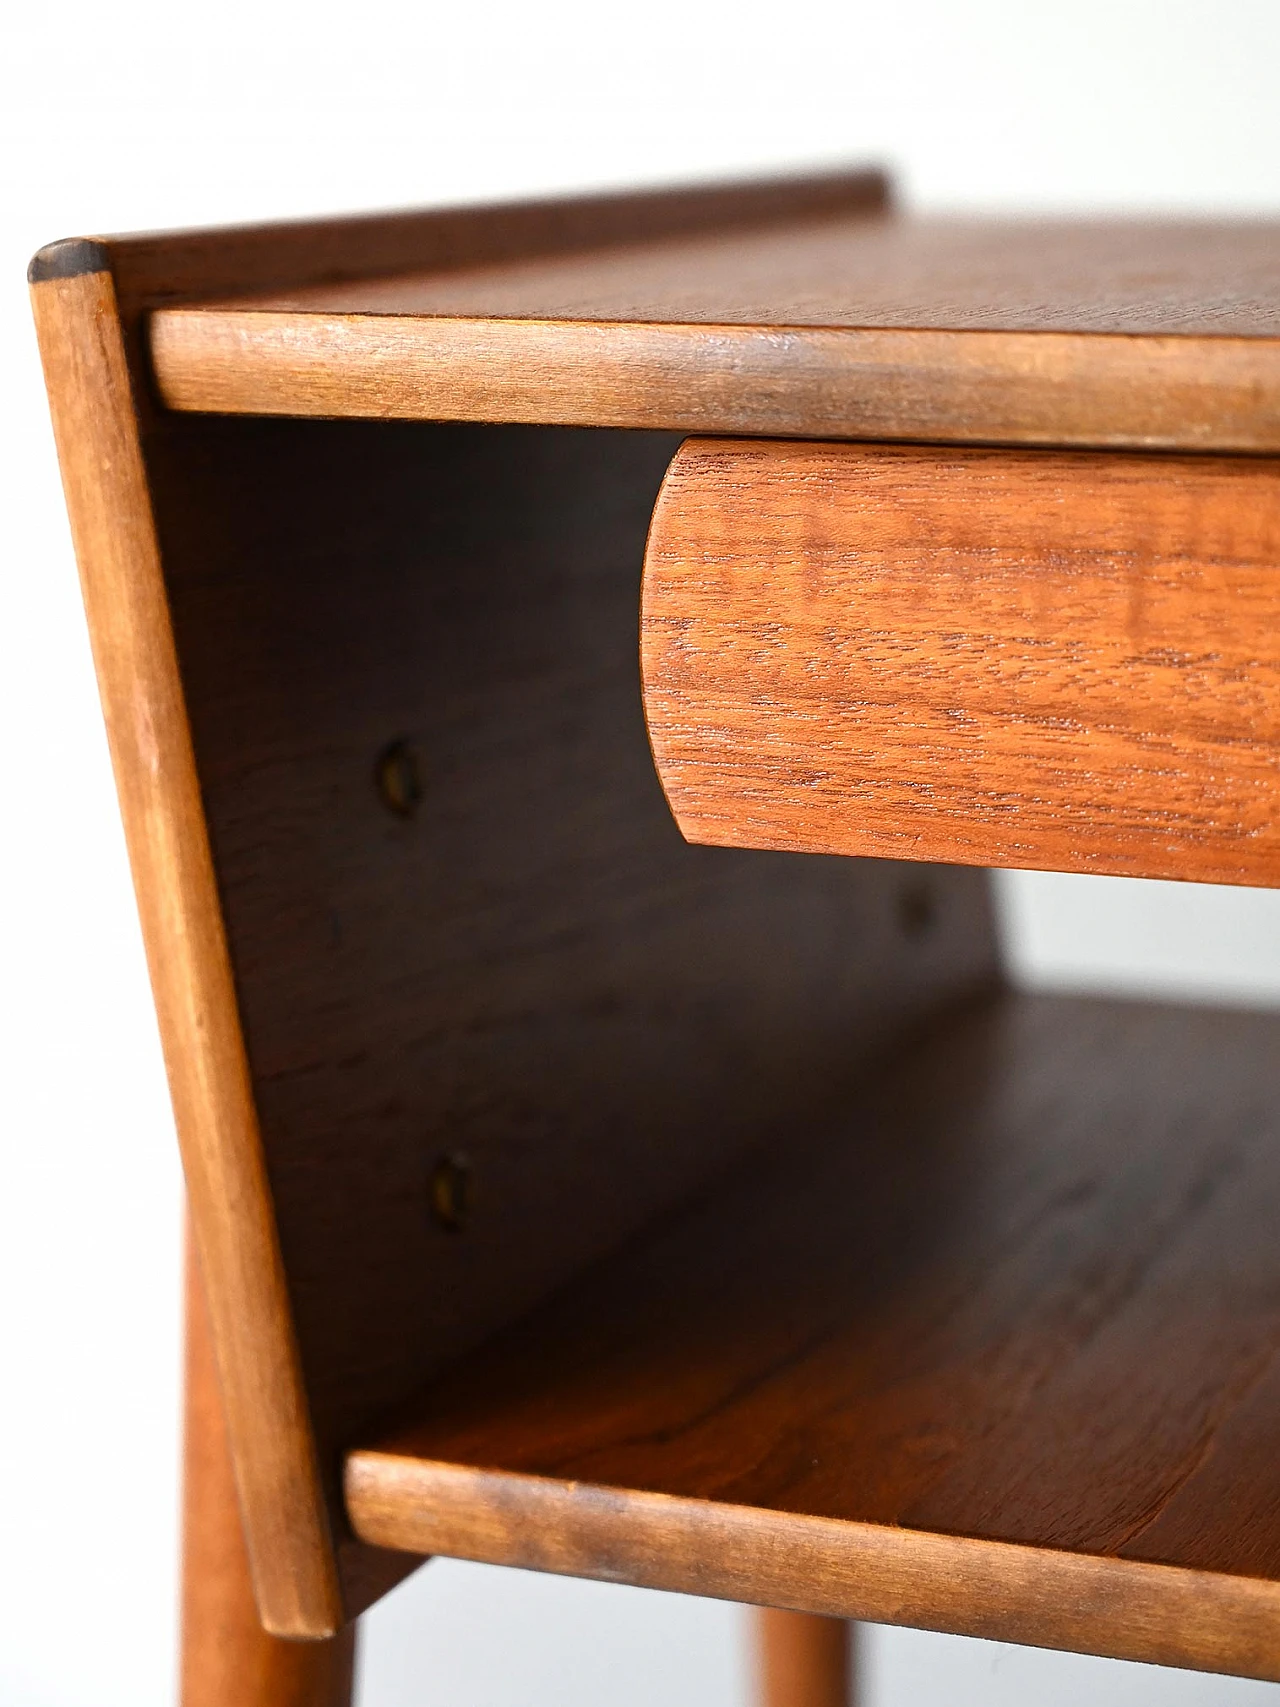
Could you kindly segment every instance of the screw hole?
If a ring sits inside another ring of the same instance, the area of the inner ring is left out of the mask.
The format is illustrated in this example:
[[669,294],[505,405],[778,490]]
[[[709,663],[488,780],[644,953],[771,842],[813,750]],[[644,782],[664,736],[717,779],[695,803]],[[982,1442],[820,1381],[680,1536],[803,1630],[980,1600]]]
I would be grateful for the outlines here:
[[429,1199],[432,1216],[438,1225],[451,1232],[461,1232],[469,1217],[473,1206],[473,1176],[471,1166],[466,1157],[456,1153],[449,1153],[438,1160],[430,1177]]
[[903,933],[910,938],[918,938],[927,934],[936,923],[936,906],[932,891],[928,883],[919,882],[908,885],[900,893],[898,899],[898,918]]
[[414,815],[423,798],[422,769],[418,752],[411,742],[401,739],[391,742],[380,754],[375,765],[375,782],[384,805],[397,816],[408,819]]

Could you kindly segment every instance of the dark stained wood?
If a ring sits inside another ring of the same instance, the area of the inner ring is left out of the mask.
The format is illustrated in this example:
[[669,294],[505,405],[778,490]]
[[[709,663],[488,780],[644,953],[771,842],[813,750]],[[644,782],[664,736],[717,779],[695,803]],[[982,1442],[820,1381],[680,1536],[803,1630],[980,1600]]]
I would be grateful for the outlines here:
[[188,1250],[186,1288],[184,1474],[180,1705],[188,1707],[351,1707],[356,1627],[349,1624],[328,1642],[289,1641],[265,1633],[260,1622],[251,1582],[202,1287],[192,1251]]
[[[934,876],[935,924],[920,934],[902,916],[911,868],[688,849],[671,820],[652,767],[641,711],[636,639],[640,558],[654,494],[673,446],[667,439],[540,430],[175,420],[158,507],[174,618],[311,1416],[340,1531],[339,1450],[437,1370],[714,1176],[733,1155],[839,1098],[854,1067],[907,1017],[995,975],[985,876],[957,869]],[[410,814],[389,810],[378,787],[378,756],[399,739],[415,752],[423,798]],[[432,1190],[440,1163],[463,1157],[471,1206],[461,1231],[442,1224]],[[387,1581],[339,1546],[350,1609]]]
[[1280,1679],[1280,1415],[1274,1379],[1280,1340],[1280,1018],[1081,999],[1005,995],[969,1006],[897,1051],[833,1119],[742,1165],[732,1181],[565,1289],[538,1314],[426,1389],[412,1422],[349,1457],[346,1498],[357,1531],[375,1542],[852,1616]]
[[229,412],[524,421],[723,433],[1251,451],[1280,449],[1280,224],[1262,221],[1007,222],[872,218],[866,197],[850,211],[796,212],[792,223],[659,235],[553,253],[437,259],[417,268],[369,268],[366,277],[199,302],[155,315],[150,338],[159,391],[172,408]]
[[1280,462],[691,440],[675,459],[657,505],[647,548],[643,648],[647,716],[657,765],[678,823],[693,842],[1252,884],[1280,881]]

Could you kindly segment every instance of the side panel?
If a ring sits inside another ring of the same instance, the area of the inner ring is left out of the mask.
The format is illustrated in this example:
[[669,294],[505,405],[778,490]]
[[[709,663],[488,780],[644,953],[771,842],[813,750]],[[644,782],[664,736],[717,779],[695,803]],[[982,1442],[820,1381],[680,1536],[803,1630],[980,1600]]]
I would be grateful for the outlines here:
[[248,1532],[251,1571],[263,1620],[282,1635],[322,1635],[338,1627],[342,1611],[314,1441],[309,1420],[203,805],[115,293],[109,272],[93,272],[35,283],[33,299],[63,477],[187,1181],[194,1237],[208,1285],[210,1319]]

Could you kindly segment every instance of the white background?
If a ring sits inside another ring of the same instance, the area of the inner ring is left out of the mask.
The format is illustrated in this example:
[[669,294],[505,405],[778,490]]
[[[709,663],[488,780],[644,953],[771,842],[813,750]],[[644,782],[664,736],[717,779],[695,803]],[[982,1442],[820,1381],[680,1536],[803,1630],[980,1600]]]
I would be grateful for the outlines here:
[[[0,1707],[158,1707],[172,1698],[176,1538],[179,1185],[170,1119],[23,286],[25,260],[41,242],[71,234],[484,197],[840,159],[886,161],[915,206],[1280,208],[1280,7],[1272,0],[949,3],[813,5],[513,5],[215,6],[25,1],[0,29],[0,449],[3,618],[0,622],[0,1297],[5,1329],[0,1379]],[[726,1706],[748,1699],[743,1615],[732,1607],[440,1563],[421,1573],[368,1617],[359,1707]],[[1280,1003],[1280,895],[1022,876],[1002,885],[1011,955],[1030,979]],[[866,1700],[877,1707],[1124,1703],[1280,1704],[1280,1689],[903,1633],[873,1632],[866,1643]]]

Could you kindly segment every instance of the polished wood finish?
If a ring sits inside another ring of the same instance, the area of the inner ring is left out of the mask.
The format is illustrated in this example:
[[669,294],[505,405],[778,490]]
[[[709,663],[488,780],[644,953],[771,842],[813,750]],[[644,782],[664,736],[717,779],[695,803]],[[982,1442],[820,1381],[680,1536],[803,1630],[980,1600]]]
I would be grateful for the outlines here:
[[744,1599],[765,1592],[846,1616],[1123,1658],[1276,1679],[1277,1592],[1270,1582],[918,1532],[716,1504],[639,1492],[618,1493],[573,1481],[511,1476],[404,1456],[360,1454],[351,1461],[350,1480],[362,1527],[368,1533],[470,1557],[489,1558],[570,1575],[647,1584],[678,1592]]
[[284,1633],[331,1632],[342,1618],[338,1590],[250,1074],[237,1012],[235,988],[154,517],[152,488],[135,412],[132,384],[111,273],[96,271],[37,282],[32,292],[71,524],[189,1192],[194,1237],[209,1285],[210,1313],[242,1500],[254,1517],[248,1547],[259,1604],[272,1627]]
[[254,1599],[208,1323],[207,1309],[193,1253],[188,1249],[186,1282],[185,1397],[180,1707],[351,1707],[356,1626],[348,1625],[328,1642],[298,1642],[271,1636],[262,1629]]
[[646,708],[655,759],[677,821],[692,842],[1251,884],[1280,883],[1280,575],[1280,462],[751,442],[689,441],[675,459],[656,507],[646,555],[643,643]]
[[[781,852],[686,845],[654,778],[635,653],[642,545],[674,438],[554,424],[1224,450],[1280,450],[1280,332],[1265,228],[1061,232],[889,226],[881,179],[857,175],[796,185],[53,246],[32,267],[36,312],[178,1122],[257,1605],[274,1633],[326,1638],[432,1550],[762,1602],[795,1613],[881,1619],[1280,1678],[1274,1353],[1279,1345],[1280,1038],[1273,1020],[1000,996],[986,874],[957,862],[1019,856],[981,766],[967,774],[950,711],[975,717],[1042,863],[1262,880],[1269,857],[1269,586],[1273,465],[1255,461],[747,445],[690,447],[676,466],[756,467],[671,546],[677,484],[658,507],[645,633],[652,746],[685,824],[678,758],[741,842],[778,835],[776,785],[801,787]],[[858,751],[824,690],[875,632],[850,621],[843,478],[853,463],[875,473],[879,620],[906,636],[936,759],[927,809],[908,769],[931,756],[894,703],[872,731],[902,790],[889,816],[858,815],[894,854],[955,864],[809,858],[804,821],[850,836],[845,784],[795,770],[821,716],[836,718],[822,763],[834,773]],[[753,548],[774,549],[775,631],[694,644],[742,616]],[[771,694],[757,804],[707,738],[733,752]],[[781,466],[831,469],[753,524],[743,508]],[[733,595],[681,612],[686,563]],[[1065,640],[1062,564],[1094,651]],[[344,1687],[333,1647],[288,1672]],[[250,419],[252,415],[436,415],[445,421]],[[827,567],[797,591],[787,576],[824,551]],[[193,1502],[214,1485],[193,1450]]]
[[[392,220],[381,237],[367,228],[62,244],[36,258],[34,291],[175,1093],[259,1604],[273,1632],[325,1637],[413,1566],[350,1535],[340,1491],[341,1453],[438,1371],[717,1176],[739,1152],[835,1103],[855,1065],[921,1012],[996,976],[988,893],[979,873],[939,873],[933,932],[904,929],[899,896],[916,880],[899,866],[764,859],[683,845],[653,775],[639,696],[636,611],[644,535],[673,440],[659,436],[510,428],[216,419],[158,410],[146,389],[144,322],[159,303],[243,276],[317,279],[381,259],[408,228]],[[545,246],[591,222],[562,210],[524,225]],[[478,249],[515,241],[496,215],[456,226]],[[440,1214],[441,1168],[467,1183],[462,1216]],[[704,201],[719,222],[755,202]],[[418,233],[428,259],[442,229],[429,215]],[[865,180],[813,192],[865,196]],[[636,229],[651,231],[655,209],[642,197]],[[627,205],[609,203],[614,237]]]
[[820,1612],[1280,1679],[1280,1429],[1276,1371],[1280,1337],[1280,1018],[1069,998],[998,996],[936,1021],[851,1096],[840,1119],[803,1129],[566,1290],[536,1315],[430,1386],[411,1421],[348,1458],[348,1505],[357,1531],[373,1542]]
[[856,1627],[846,1621],[767,1608],[756,1613],[755,1632],[758,1681],[757,1707],[854,1707],[851,1655]]
[[238,281],[234,294],[156,313],[150,334],[158,391],[171,408],[235,413],[521,421],[742,434],[1238,451],[1280,451],[1280,226],[1262,221],[1023,222],[887,219],[865,193],[845,208],[794,209],[791,221],[583,244],[578,251],[482,257],[470,266],[455,252],[419,267],[370,268],[365,277],[254,293]]

